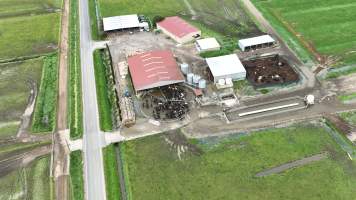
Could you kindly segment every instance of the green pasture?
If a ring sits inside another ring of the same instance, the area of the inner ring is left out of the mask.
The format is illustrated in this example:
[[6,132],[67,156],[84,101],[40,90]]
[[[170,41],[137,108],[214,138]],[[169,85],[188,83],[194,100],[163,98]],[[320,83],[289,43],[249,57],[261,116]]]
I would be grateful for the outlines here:
[[[191,145],[186,152],[181,154],[181,160],[177,157],[177,146],[173,147],[166,142],[166,138],[173,138],[166,135],[157,135],[123,143],[123,151],[124,169],[126,169],[126,183],[129,199],[213,199],[247,199],[251,200],[270,199],[278,200],[291,199],[310,199],[331,200],[340,199],[351,200],[356,198],[356,170],[355,162],[350,161],[346,153],[342,150],[325,129],[316,125],[300,124],[294,127],[266,130],[248,134],[237,134],[225,137],[217,137],[185,141],[199,150],[195,150]],[[256,173],[273,167],[322,152],[328,152],[327,158],[307,165],[285,171],[281,173],[257,178]]]

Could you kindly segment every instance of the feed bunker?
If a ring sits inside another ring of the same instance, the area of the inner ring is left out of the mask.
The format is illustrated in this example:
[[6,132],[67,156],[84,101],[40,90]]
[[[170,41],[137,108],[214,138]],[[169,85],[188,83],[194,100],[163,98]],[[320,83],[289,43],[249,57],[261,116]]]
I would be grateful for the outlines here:
[[248,60],[242,62],[246,70],[247,74],[247,78],[255,87],[259,87],[270,86],[278,84],[288,84],[299,81],[299,75],[289,64],[284,58],[278,55],[274,55],[267,57],[259,58]]

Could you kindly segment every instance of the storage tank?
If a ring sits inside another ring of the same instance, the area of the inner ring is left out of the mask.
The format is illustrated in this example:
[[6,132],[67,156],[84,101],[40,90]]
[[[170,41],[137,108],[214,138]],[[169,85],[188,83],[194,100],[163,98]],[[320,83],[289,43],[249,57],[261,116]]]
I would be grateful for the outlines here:
[[189,84],[193,84],[193,80],[194,74],[192,73],[188,73],[187,76],[187,81]]
[[193,83],[198,84],[200,79],[202,78],[200,76],[195,74],[193,78]]
[[233,84],[232,79],[233,78],[226,78],[225,81],[226,85],[230,85]]
[[188,74],[189,66],[187,63],[183,63],[180,65],[182,73],[185,75],[187,75]]
[[225,84],[225,79],[219,79],[218,82],[219,85],[224,86]]
[[200,89],[205,89],[206,87],[206,80],[204,79],[200,79],[199,81],[199,85],[198,85]]

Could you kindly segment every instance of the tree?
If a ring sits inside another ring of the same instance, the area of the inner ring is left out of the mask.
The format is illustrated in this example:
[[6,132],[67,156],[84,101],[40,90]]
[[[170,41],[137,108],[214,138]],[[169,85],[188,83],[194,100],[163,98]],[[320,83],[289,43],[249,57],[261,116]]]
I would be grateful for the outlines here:
[[159,22],[160,22],[164,20],[164,17],[157,15],[158,16],[154,16],[153,19],[153,23],[156,28],[156,24]]

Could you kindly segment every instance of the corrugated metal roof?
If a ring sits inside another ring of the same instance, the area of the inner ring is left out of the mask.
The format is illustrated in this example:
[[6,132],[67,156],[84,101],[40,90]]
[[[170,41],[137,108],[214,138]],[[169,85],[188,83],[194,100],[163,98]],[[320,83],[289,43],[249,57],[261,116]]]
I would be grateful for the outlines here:
[[206,61],[214,77],[220,76],[224,76],[239,73],[246,73],[246,71],[243,65],[240,60],[236,54],[232,54],[230,55],[220,56],[218,57],[206,58]]
[[239,43],[240,47],[242,45],[245,47],[256,45],[262,44],[275,42],[275,40],[269,35],[264,35],[262,36],[261,36],[250,38],[239,40]]
[[220,44],[218,42],[215,38],[206,38],[204,39],[200,39],[196,41],[199,46],[201,50],[212,49],[216,48],[220,48]]
[[191,33],[197,32],[200,30],[195,27],[191,25],[179,17],[178,16],[175,16],[171,17],[167,17],[162,21],[157,23],[157,25],[165,29],[174,35],[180,38],[181,38]]
[[137,91],[168,85],[176,83],[184,82],[184,78],[181,72],[171,51],[153,51],[129,57],[128,62],[129,68],[134,86],[136,91]]
[[103,18],[103,23],[104,31],[108,31],[115,30],[131,28],[139,27],[140,25],[137,14],[132,14],[134,15],[128,15],[118,16]]

